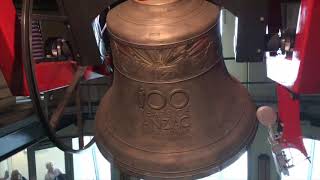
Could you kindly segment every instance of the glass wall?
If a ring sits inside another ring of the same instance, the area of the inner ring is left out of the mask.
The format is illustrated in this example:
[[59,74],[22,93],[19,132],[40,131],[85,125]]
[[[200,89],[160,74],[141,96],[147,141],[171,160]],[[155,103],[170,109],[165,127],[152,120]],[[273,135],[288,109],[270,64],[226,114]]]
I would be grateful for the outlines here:
[[29,174],[28,173],[28,163],[27,154],[27,150],[24,150],[9,158],[1,162],[0,163],[0,179],[5,177],[5,172],[9,173],[9,177],[11,175],[12,171],[17,170],[19,171],[22,176],[28,178]]
[[53,148],[49,148],[35,151],[36,176],[38,180],[46,179],[45,178],[45,177],[48,171],[46,167],[47,163],[52,163],[54,169],[55,169],[59,171],[63,174],[65,174],[65,157],[64,152],[55,147]]
[[[110,164],[102,155],[95,144],[88,149],[78,154],[73,155],[73,161],[74,179],[77,180],[107,180],[111,180],[111,169]],[[79,144],[77,138],[72,139],[73,148],[77,148]],[[92,137],[85,137],[84,142],[88,143]]]
[[[111,168],[110,164],[102,155],[95,144],[86,150],[74,155],[67,154],[57,148],[52,146],[49,141],[45,141],[34,146],[28,149],[18,153],[11,157],[1,162],[0,163],[0,180],[10,180],[12,171],[18,170],[22,176],[29,180],[45,180],[46,176],[50,176],[56,173],[48,173],[47,165],[52,164],[54,171],[61,173],[63,177],[68,180],[74,179],[75,180],[111,180]],[[78,147],[78,139],[72,139],[72,143],[73,147]],[[89,142],[92,137],[85,137],[85,143]],[[9,174],[9,177],[5,174]],[[69,142],[71,143],[71,139]]]
[[202,180],[247,180],[248,178],[248,157],[247,153],[245,153],[234,163],[223,170],[211,176],[201,179]]
[[293,160],[291,161],[295,166],[289,170],[290,174],[290,176],[283,176],[282,174],[282,180],[320,180],[320,141],[309,139],[304,139],[304,143],[311,161],[306,160],[304,156],[297,150],[293,149],[289,149],[285,151],[287,155],[288,153],[289,157],[293,157]]
[[[65,153],[55,147],[46,146],[45,149],[37,147],[22,151],[11,157],[1,162],[0,163],[0,179],[5,177],[6,172],[11,175],[12,171],[17,170],[27,179],[34,180],[44,180],[47,173],[46,163],[51,162],[54,168],[59,170],[62,174],[67,174],[71,173],[72,175],[67,177],[74,177],[75,180],[111,180],[111,170],[110,163],[103,157],[95,144],[92,147],[78,154],[72,155],[65,154]],[[303,139],[309,155],[311,163],[299,152],[293,149],[287,150],[288,157],[293,157],[293,161],[291,161],[295,166],[290,171],[290,176],[282,176],[281,180],[320,180],[320,141],[309,139]],[[220,172],[208,177],[201,179],[202,180],[248,180],[248,154],[244,153],[237,161]],[[78,139],[72,139],[72,145],[77,148],[78,145]],[[92,137],[86,137],[84,142],[88,142]],[[33,160],[29,157],[34,157]],[[71,156],[71,158],[66,158]]]

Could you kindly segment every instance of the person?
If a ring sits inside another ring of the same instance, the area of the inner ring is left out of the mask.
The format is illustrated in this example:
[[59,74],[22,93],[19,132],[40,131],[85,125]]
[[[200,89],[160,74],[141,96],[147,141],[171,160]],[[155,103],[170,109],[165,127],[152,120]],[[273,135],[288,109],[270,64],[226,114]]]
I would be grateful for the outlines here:
[[48,162],[47,164],[46,162],[47,173],[45,176],[45,180],[55,180],[59,178],[62,174],[62,172],[58,169],[53,167],[53,163],[52,162]]
[[0,180],[8,180],[9,178],[9,171],[5,171],[4,177],[2,178],[0,178]]
[[17,170],[13,170],[11,174],[11,180],[26,180],[26,178],[22,176],[20,172]]

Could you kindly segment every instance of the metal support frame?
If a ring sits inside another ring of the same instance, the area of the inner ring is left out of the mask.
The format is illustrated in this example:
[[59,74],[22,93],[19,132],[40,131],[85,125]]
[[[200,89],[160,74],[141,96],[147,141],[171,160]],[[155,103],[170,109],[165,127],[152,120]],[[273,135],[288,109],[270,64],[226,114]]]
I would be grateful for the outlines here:
[[[66,23],[68,19],[67,16],[62,15],[54,13],[46,14],[42,12],[33,12],[31,16],[32,18],[32,20],[43,21],[48,21],[57,22]],[[17,11],[17,14],[18,16],[22,16],[22,12],[21,11]]]
[[41,123],[37,121],[37,117],[34,115],[26,119],[11,125],[11,127],[7,127],[6,129],[1,129],[2,134],[0,136],[0,161],[2,161],[11,156],[37,142],[46,137],[46,133],[42,127]]
[[[19,152],[40,141],[46,138],[47,138],[47,133],[43,127],[43,123],[39,122],[37,115],[33,115],[23,120],[22,120],[0,129],[0,162]],[[58,128],[62,129],[70,125],[73,122],[68,122],[70,123],[63,124],[65,125]],[[69,116],[67,116],[63,118],[72,118]]]
[[99,65],[100,63],[99,59],[100,59],[99,49],[97,47],[96,41],[94,35],[93,29],[91,25],[94,19],[99,13],[110,5],[110,0],[81,1],[67,0],[56,0],[59,8],[60,12],[68,17],[68,31],[72,32],[72,36],[73,42],[71,43],[74,49],[74,52],[77,54],[75,58],[82,65]]
[[[31,48],[32,44],[31,33],[31,25],[33,5],[33,0],[24,0],[22,8],[21,26],[22,48],[22,55],[23,65],[25,72],[28,86],[34,109],[39,118],[39,120],[43,123],[43,127],[50,140],[55,143],[58,148],[66,152],[72,153],[76,153],[89,147],[94,143],[94,138],[85,146],[81,147],[78,149],[73,149],[69,147],[59,140],[59,139],[56,135],[55,129],[57,124],[53,124],[56,122],[60,119],[60,117],[76,86],[85,72],[86,68],[82,66],[78,68],[75,74],[72,82],[68,88],[63,101],[59,105],[57,109],[51,118],[50,123],[46,117],[46,113],[42,107],[40,95],[35,74],[34,65],[34,61],[32,61],[32,53]],[[56,119],[57,121],[53,121]]]
[[270,0],[240,0],[209,0],[212,2],[222,6],[231,12],[238,17],[237,26],[236,56],[236,62],[262,62],[264,56],[266,27],[268,20],[268,7]]
[[[28,162],[28,166],[29,178],[27,179],[42,179],[39,177],[37,177],[36,166],[36,159],[35,153],[36,151],[56,147],[51,142],[46,139],[45,140],[40,142],[33,146],[27,149]],[[74,179],[73,162],[73,155],[68,153],[64,153],[65,166],[65,170],[66,174],[65,173],[66,179],[70,180]],[[68,139],[68,143],[72,144],[72,141]]]

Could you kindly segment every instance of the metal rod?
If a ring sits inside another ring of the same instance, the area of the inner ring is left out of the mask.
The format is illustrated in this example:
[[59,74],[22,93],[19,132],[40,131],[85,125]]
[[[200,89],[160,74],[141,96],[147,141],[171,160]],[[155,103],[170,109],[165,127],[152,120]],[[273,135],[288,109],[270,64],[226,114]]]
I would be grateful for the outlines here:
[[[31,16],[33,20],[44,21],[51,21],[64,23],[67,22],[68,19],[67,16],[58,15],[52,14],[45,14],[37,13],[33,13]],[[17,14],[19,15],[23,14],[21,13],[21,12]]]
[[260,81],[255,82],[251,82],[247,81],[249,82],[241,82],[241,84],[250,85],[257,85],[270,84],[275,84],[275,82],[263,82],[265,81],[258,82]]
[[76,88],[76,109],[77,113],[76,111],[77,117],[77,128],[79,139],[79,149],[83,149],[84,145],[84,123],[82,118],[81,105],[80,92],[80,88],[78,85]]
[[88,67],[84,66],[80,66],[74,76],[74,78],[71,84],[66,90],[63,100],[59,104],[57,108],[51,117],[50,122],[51,127],[54,129],[57,127],[60,121],[62,114],[63,113],[66,106],[75,90],[86,69]]

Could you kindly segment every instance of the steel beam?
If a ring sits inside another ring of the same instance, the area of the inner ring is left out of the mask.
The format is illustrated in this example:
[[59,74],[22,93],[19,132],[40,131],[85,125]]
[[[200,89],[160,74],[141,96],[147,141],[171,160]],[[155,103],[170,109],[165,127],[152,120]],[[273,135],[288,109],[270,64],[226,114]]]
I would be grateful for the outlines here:
[[2,161],[18,152],[23,150],[33,144],[46,137],[46,133],[42,127],[41,122],[37,121],[37,117],[34,115],[26,119],[13,124],[8,127],[0,129],[1,134],[0,135],[0,161]]

